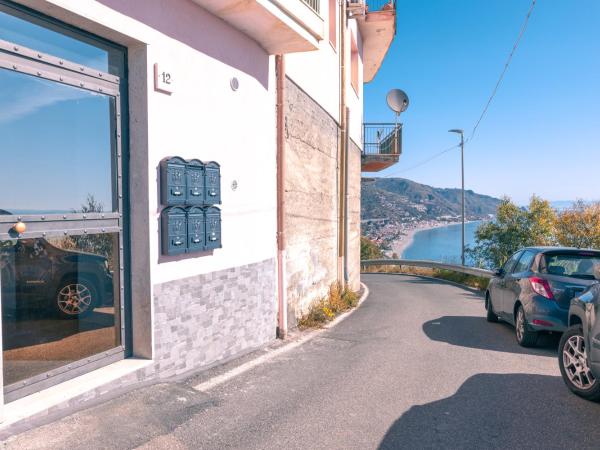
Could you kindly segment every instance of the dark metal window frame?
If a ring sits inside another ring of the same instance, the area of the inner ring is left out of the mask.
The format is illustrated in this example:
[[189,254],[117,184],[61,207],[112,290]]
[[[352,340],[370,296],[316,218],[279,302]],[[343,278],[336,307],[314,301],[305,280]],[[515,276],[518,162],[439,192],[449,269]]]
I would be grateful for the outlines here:
[[[27,231],[18,236],[19,239],[92,234],[119,233],[119,274],[120,310],[116,316],[119,320],[121,342],[119,346],[96,355],[91,356],[8,386],[4,386],[5,402],[14,400],[125,357],[126,342],[129,337],[125,331],[125,325],[129,320],[125,313],[125,305],[128,304],[126,287],[129,283],[129,279],[125,277],[125,266],[127,262],[125,248],[128,226],[124,216],[124,169],[127,165],[122,146],[123,138],[122,91],[126,93],[121,80],[118,76],[110,74],[9,42],[0,40],[0,70],[5,70],[71,86],[114,98],[115,117],[113,142],[117,145],[114,157],[113,177],[115,178],[117,212],[16,215],[0,215],[0,240],[16,239],[12,227],[16,221],[27,222]],[[122,55],[126,58],[125,49]],[[1,0],[0,4],[7,4]]]

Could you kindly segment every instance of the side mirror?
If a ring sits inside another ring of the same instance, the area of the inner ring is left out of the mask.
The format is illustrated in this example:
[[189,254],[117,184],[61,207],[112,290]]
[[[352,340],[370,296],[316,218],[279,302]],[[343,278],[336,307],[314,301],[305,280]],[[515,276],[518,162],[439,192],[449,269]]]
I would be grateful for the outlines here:
[[503,268],[499,268],[494,271],[494,276],[498,277],[502,277],[504,274],[504,270]]

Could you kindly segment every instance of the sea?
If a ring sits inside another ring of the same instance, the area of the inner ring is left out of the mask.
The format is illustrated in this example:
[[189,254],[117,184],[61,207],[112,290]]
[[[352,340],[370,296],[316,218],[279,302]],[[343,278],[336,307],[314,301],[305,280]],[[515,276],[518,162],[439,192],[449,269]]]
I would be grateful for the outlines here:
[[[461,260],[461,223],[419,231],[415,233],[412,243],[402,252],[401,259],[419,259],[430,260],[448,263],[460,264]],[[473,221],[465,224],[465,246],[473,246],[475,242],[475,232],[482,221]],[[467,256],[466,265],[472,265]]]

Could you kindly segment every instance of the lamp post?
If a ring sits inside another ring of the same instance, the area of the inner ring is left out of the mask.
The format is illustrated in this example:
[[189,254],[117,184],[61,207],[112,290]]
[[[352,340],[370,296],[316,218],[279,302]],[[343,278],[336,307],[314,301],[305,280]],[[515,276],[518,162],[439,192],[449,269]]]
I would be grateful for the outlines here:
[[461,257],[461,262],[464,267],[465,263],[465,203],[464,170],[464,133],[462,129],[452,129],[448,132],[460,134],[461,142],[460,140],[461,152],[461,168],[462,190],[462,234]]

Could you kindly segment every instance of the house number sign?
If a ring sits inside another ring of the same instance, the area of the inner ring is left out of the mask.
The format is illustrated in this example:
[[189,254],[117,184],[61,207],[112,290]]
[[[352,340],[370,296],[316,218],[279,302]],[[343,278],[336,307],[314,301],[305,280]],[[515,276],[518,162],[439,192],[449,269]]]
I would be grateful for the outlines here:
[[169,68],[161,66],[156,62],[154,65],[154,86],[156,91],[168,94],[174,93],[174,82],[173,75]]

